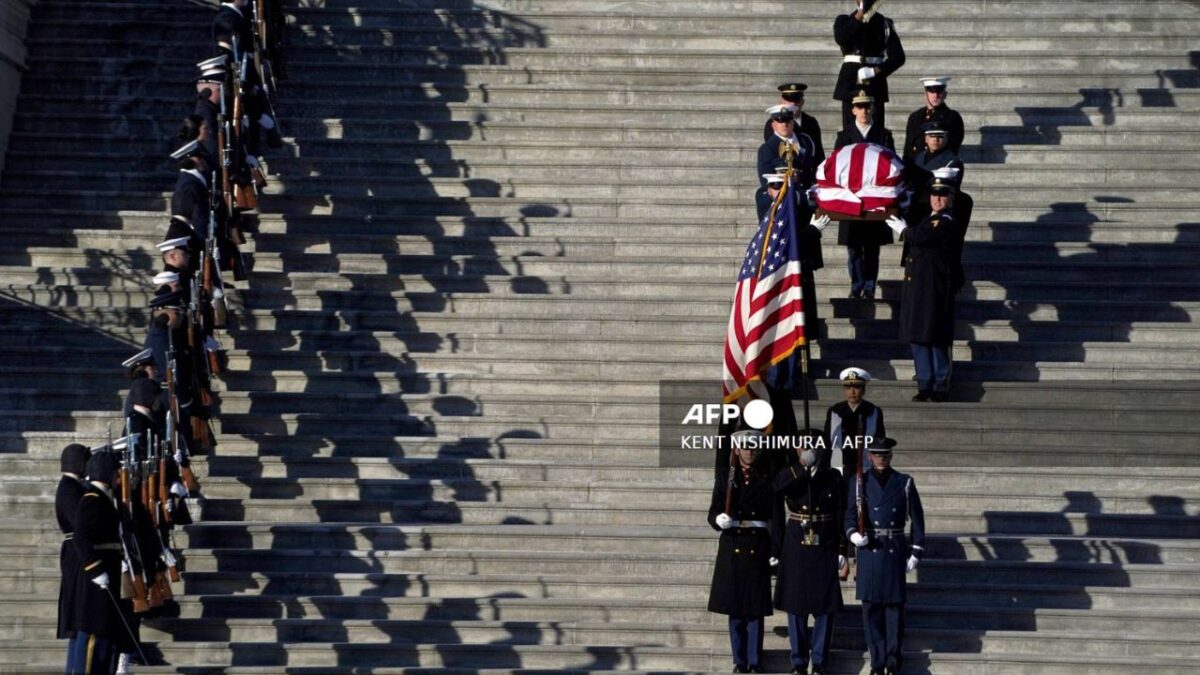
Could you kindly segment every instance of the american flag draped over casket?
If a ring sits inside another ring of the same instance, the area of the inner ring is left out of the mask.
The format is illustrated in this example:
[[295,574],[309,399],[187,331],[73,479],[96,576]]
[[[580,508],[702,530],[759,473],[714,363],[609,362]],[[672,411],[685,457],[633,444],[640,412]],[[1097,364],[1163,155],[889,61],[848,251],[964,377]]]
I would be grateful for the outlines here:
[[902,161],[893,151],[884,146],[872,143],[859,143],[845,146],[837,150],[818,167],[816,189],[817,206],[831,214],[840,214],[854,218],[884,213],[898,207],[898,203],[905,191]]

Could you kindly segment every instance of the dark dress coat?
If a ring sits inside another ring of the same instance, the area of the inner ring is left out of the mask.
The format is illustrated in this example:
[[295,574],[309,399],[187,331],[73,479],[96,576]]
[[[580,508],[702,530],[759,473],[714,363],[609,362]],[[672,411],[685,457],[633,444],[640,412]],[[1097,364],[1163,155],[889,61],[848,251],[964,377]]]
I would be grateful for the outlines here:
[[[811,140],[815,149],[815,163],[818,165],[826,159],[826,154],[823,146],[821,126],[815,117],[801,111],[797,119],[795,130],[797,137],[806,136]],[[764,142],[775,136],[770,119],[764,123],[763,138]]]
[[856,473],[861,450],[857,452],[853,446],[844,448],[848,438],[871,436],[877,440],[887,436],[883,410],[869,401],[862,400],[857,408],[852,410],[847,402],[843,401],[833,405],[827,410],[824,427],[824,436],[829,443],[831,458],[840,458],[847,476]]
[[[803,193],[794,189],[791,194],[795,201],[797,218],[798,244],[803,273],[807,273],[824,268],[821,242],[822,232],[811,225],[811,219],[814,210]],[[766,216],[773,202],[767,190],[764,186],[756,192],[756,206],[759,223]]]
[[[708,517],[709,525],[721,532],[710,592],[708,611],[735,617],[756,618],[772,614],[770,557],[773,551],[770,528],[732,528],[720,531],[715,518],[725,510],[727,466],[724,472],[719,473],[715,482]],[[774,495],[769,465],[765,458],[761,458],[752,468],[748,482],[742,468],[736,466],[731,518],[737,520],[771,521]]]
[[906,125],[906,132],[903,151],[903,159],[908,160],[914,157],[925,148],[923,126],[931,122],[941,123],[947,131],[946,142],[946,148],[956,155],[960,153],[965,134],[964,123],[960,114],[943,104],[931,110],[926,107],[922,107],[909,115]]
[[[74,585],[68,592],[72,595],[72,605],[68,607],[66,621],[60,622],[67,631],[83,631],[111,641],[123,652],[132,652],[134,647],[122,624],[121,617],[109,594],[118,595],[120,586],[122,553],[119,548],[120,517],[113,500],[97,486],[89,483],[79,503],[75,520],[75,532],[71,541],[82,572],[73,579]],[[109,590],[105,591],[92,582],[103,573],[108,573]]]
[[904,237],[910,246],[902,288],[899,328],[899,339],[904,342],[939,345],[948,345],[953,342],[955,313],[955,274],[960,265],[959,260],[965,230],[951,207],[945,211],[925,216],[920,222],[904,230]]
[[210,208],[210,193],[206,178],[202,180],[191,173],[182,170],[178,172],[176,183],[172,194],[170,207],[172,216],[181,216],[187,219],[193,231],[193,240],[189,242],[189,249],[195,254],[203,249],[202,233],[206,233],[209,226]]
[[[798,174],[800,180],[797,184],[802,192],[806,192],[815,182],[816,170],[818,163],[816,159],[816,148],[811,139],[797,134],[795,138],[799,149],[792,166]],[[777,136],[773,136],[760,145],[757,153],[756,166],[760,188],[765,188],[767,183],[763,175],[774,173],[776,167],[787,161],[779,153],[779,148],[785,141]]]
[[[872,470],[864,474],[864,505],[868,543],[857,550],[857,578],[856,599],[865,602],[893,604],[906,602],[906,566],[909,556],[922,557],[925,533],[923,507],[914,481],[907,475],[888,468],[886,484],[882,484],[878,475]],[[844,518],[844,527],[847,537],[857,530],[857,480],[850,480]],[[903,530],[911,522],[911,539],[903,534],[891,535],[876,532],[876,530]]]
[[69,617],[72,613],[71,609],[78,601],[79,581],[82,577],[82,570],[72,542],[79,503],[85,491],[84,484],[79,480],[65,475],[60,479],[55,496],[55,515],[60,530],[64,537],[60,550],[60,571],[62,576],[58,604],[58,624],[56,638],[65,639],[70,637]]
[[[845,500],[842,476],[831,468],[823,467],[812,472],[797,463],[781,471],[775,479],[776,501],[776,514],[772,521],[778,532],[775,555],[779,560],[773,607],[789,613],[820,615],[839,611],[843,606],[838,569],[838,558],[842,540],[842,513]],[[807,543],[804,522],[808,523],[816,538],[815,543]]]
[[221,4],[214,18],[212,29],[214,41],[227,43],[232,45],[232,37],[236,36],[239,48],[243,53],[253,50],[253,36],[250,19],[247,15],[249,8],[240,10],[231,3],[226,2]]
[[841,65],[833,94],[834,100],[845,101],[853,97],[859,89],[858,80],[858,70],[865,65],[876,68],[876,76],[870,80],[866,88],[869,94],[878,102],[887,102],[889,93],[887,77],[904,65],[906,58],[904,50],[892,20],[877,13],[865,24],[848,14],[839,15],[834,22],[834,36],[843,56],[854,55],[868,57],[885,57],[884,63],[878,65],[847,63]]

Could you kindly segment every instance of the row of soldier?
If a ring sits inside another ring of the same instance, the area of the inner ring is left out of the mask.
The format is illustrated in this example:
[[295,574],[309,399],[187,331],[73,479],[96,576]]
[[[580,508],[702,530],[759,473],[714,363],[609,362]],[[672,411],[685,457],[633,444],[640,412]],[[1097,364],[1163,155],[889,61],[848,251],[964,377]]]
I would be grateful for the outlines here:
[[244,280],[248,272],[239,250],[258,205],[258,192],[267,184],[262,156],[266,149],[283,145],[274,110],[275,85],[282,65],[284,20],[280,0],[237,0],[221,3],[212,25],[215,56],[197,64],[199,72],[193,82],[195,97],[178,135],[184,145],[170,155],[179,164],[164,240],[157,244],[163,268],[154,278],[151,317],[143,350],[123,363],[129,380],[122,432],[96,448],[73,444],[63,451],[54,511],[64,538],[60,555],[62,578],[59,605],[58,638],[69,640],[66,673],[88,675],[127,673],[130,662],[150,663],[138,638],[141,619],[160,615],[173,598],[171,583],[180,581],[181,552],[173,544],[174,527],[192,523],[187,500],[200,490],[189,457],[208,453],[217,444],[210,424],[218,410],[211,379],[222,374],[226,362],[215,332],[227,323],[226,293],[233,287],[223,279]]
[[734,672],[763,672],[764,619],[778,609],[786,614],[792,673],[829,673],[836,615],[844,608],[840,582],[849,578],[851,558],[856,562],[855,594],[862,606],[863,629],[872,675],[895,674],[902,668],[907,574],[917,570],[924,552],[925,527],[923,506],[913,477],[891,468],[895,440],[887,438],[882,409],[864,398],[870,373],[854,366],[839,374],[845,399],[827,409],[824,430],[799,430],[788,410],[778,410],[770,434],[775,438],[804,438],[804,452],[772,446],[760,430],[744,429],[729,434],[730,455],[717,457],[717,469],[707,522],[721,533],[709,597],[708,611],[728,616]]
[[[836,17],[833,35],[844,56],[832,97],[842,103],[842,127],[836,136],[834,150],[857,143],[871,143],[896,152],[904,162],[904,180],[910,191],[886,220],[839,218],[838,244],[846,247],[851,299],[873,300],[877,294],[881,247],[901,238],[904,244],[900,262],[905,271],[901,291],[900,340],[909,344],[917,375],[916,401],[944,401],[949,399],[954,323],[954,297],[966,282],[961,257],[974,200],[961,190],[964,167],[959,154],[965,136],[962,116],[946,104],[949,77],[920,77],[925,103],[907,117],[903,148],[897,149],[892,132],[885,125],[885,110],[889,95],[888,77],[905,63],[905,54],[893,22],[877,11],[879,5],[858,1],[853,12]],[[807,87],[803,82],[779,85],[780,103],[769,108],[757,157],[756,177],[761,187],[755,195],[759,221],[769,213],[789,175],[796,208],[804,291],[804,311],[810,334],[818,334],[819,318],[814,272],[824,266],[820,237],[833,218],[819,209],[810,194],[826,156],[819,122],[803,110]]]

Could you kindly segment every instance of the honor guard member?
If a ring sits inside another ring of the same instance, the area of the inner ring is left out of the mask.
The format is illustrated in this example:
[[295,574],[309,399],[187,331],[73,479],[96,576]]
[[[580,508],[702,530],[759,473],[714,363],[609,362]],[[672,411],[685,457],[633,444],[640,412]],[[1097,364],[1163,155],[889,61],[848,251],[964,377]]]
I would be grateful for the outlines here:
[[[240,68],[240,63],[251,61],[255,46],[250,14],[249,0],[235,0],[221,4],[213,23],[213,36],[219,49],[230,56],[235,68]],[[249,154],[261,155],[258,139],[261,132],[265,132],[268,147],[275,148],[282,147],[282,138],[273,118],[266,110],[257,70],[252,64],[242,70],[245,78],[243,108],[250,125],[246,147]]]
[[[909,185],[926,186],[933,177],[933,172],[939,169],[948,168],[957,169],[958,179],[961,183],[964,165],[955,152],[947,146],[947,131],[941,122],[931,122],[923,125],[923,148],[914,156],[904,162],[909,174],[906,178]],[[919,203],[924,201],[926,193],[922,192],[919,198]]]
[[[126,371],[126,375],[131,384],[141,379],[147,379],[157,382],[153,351],[147,348],[122,363]],[[128,417],[133,413],[131,397],[127,396],[125,402],[123,410],[123,417]]]
[[886,433],[883,410],[865,399],[865,389],[872,376],[865,370],[854,366],[842,370],[839,376],[845,400],[833,405],[827,410],[823,435],[829,442],[831,466],[848,477],[855,474],[860,461],[866,458],[865,450],[870,440],[884,438]]
[[[196,101],[192,114],[189,118],[192,122],[185,122],[184,130],[180,134],[183,141],[199,139],[209,157],[218,157],[217,138],[218,121],[221,105],[221,94],[228,81],[227,66],[228,56],[222,55],[196,64],[201,74],[195,79]],[[195,126],[194,133],[190,130]]]
[[955,186],[950,180],[935,177],[929,188],[929,213],[912,227],[898,217],[889,218],[887,224],[908,243],[908,256],[902,289],[899,329],[899,339],[910,344],[919,389],[912,401],[947,401],[952,369],[951,353],[955,324],[956,271],[959,267],[965,224],[955,212]]
[[[817,458],[817,451],[807,450],[800,455],[800,462],[781,471],[775,478],[776,512],[773,522],[782,533],[775,538],[775,557],[779,559],[773,607],[787,613],[792,673],[807,673],[810,662],[814,674],[825,673],[828,666],[835,618],[843,606],[839,574],[848,564],[842,554],[842,517],[845,501],[845,492],[842,476]],[[812,629],[807,628],[810,614],[813,618]]]
[[77,579],[83,574],[72,543],[79,503],[85,491],[84,478],[90,453],[86,446],[79,444],[70,444],[63,450],[60,461],[61,477],[55,494],[55,514],[63,539],[60,551],[60,571],[62,576],[58,604],[58,614],[57,639],[66,639],[70,637],[69,619],[72,608],[77,601],[75,595],[78,591]]
[[885,127],[875,114],[876,100],[865,90],[860,90],[850,101],[852,112],[852,119],[835,138],[835,149],[856,143],[873,143],[887,147],[894,151],[894,138],[891,131]]
[[125,619],[114,591],[122,575],[122,547],[120,535],[120,518],[115,502],[112,488],[120,463],[112,452],[100,452],[91,457],[86,464],[87,482],[75,515],[75,530],[72,539],[74,554],[79,562],[79,575],[69,582],[72,601],[65,625],[70,637],[66,668],[68,673],[84,675],[109,675],[115,671],[118,654],[133,650],[130,637],[124,627]]
[[806,192],[815,181],[816,164],[815,159],[816,148],[810,137],[797,135],[795,128],[795,119],[792,110],[784,105],[776,105],[766,110],[769,116],[769,123],[773,131],[773,136],[763,143],[758,150],[756,164],[760,178],[760,188],[766,188],[766,179],[760,176],[775,172],[777,165],[786,164],[786,157],[790,151],[794,158],[792,163],[797,179],[796,185],[800,192]]
[[[875,298],[879,268],[880,247],[893,242],[892,232],[881,223],[874,221],[860,221],[844,220],[839,223],[838,244],[845,246],[847,250],[847,263],[851,284],[849,298],[854,299],[871,299]],[[879,144],[891,148],[893,143],[891,132],[874,122],[871,116],[872,99],[865,91],[853,99],[856,122],[838,134],[834,148],[840,148],[850,144],[867,142]]]
[[880,0],[858,0],[854,13],[837,16],[834,23],[834,38],[844,56],[832,98],[842,101],[843,127],[852,124],[851,102],[859,90],[864,88],[875,100],[877,107],[875,114],[879,126],[885,125],[885,105],[889,98],[887,77],[905,64],[905,53],[892,21],[872,9]]
[[162,411],[162,388],[158,382],[147,378],[139,378],[131,383],[127,398],[129,429],[130,433],[142,437],[148,430],[156,438],[161,438],[163,434]]
[[910,160],[925,147],[923,133],[926,124],[939,123],[946,132],[946,147],[957,156],[960,152],[964,137],[964,124],[961,115],[946,105],[947,87],[950,77],[921,78],[924,89],[926,105],[910,114],[907,120],[903,159]]
[[[209,183],[215,163],[198,139],[194,139],[179,148],[171,154],[171,158],[179,162],[179,171],[171,199],[171,212],[173,220],[188,224],[192,235],[201,243],[208,228],[210,216],[211,198]],[[173,233],[168,230],[168,238],[172,238]]]
[[[812,142],[815,148],[815,159],[814,164],[818,165],[825,160],[826,154],[823,147],[821,127],[815,117],[803,112],[807,84],[801,83],[788,83],[779,86],[780,96],[780,105],[786,106],[791,109],[795,118],[795,130],[797,136],[807,136]],[[763,137],[766,142],[774,135],[770,118],[764,125]]]
[[[844,528],[850,541],[857,549],[856,597],[862,603],[864,631],[870,657],[872,675],[892,675],[900,672],[902,666],[906,593],[906,573],[915,571],[923,552],[925,529],[923,509],[916,485],[912,478],[891,468],[892,447],[896,444],[890,439],[880,439],[870,450],[871,471],[864,473],[862,499],[864,531],[858,530],[858,481],[851,482],[846,501]],[[911,538],[906,539],[905,531],[911,525]]]
[[233,0],[221,3],[213,22],[212,29],[213,37],[219,49],[223,50],[235,61],[239,60],[242,53],[253,49],[253,38],[251,21],[247,14],[249,10],[249,0]]
[[163,264],[163,272],[175,272],[183,279],[189,279],[197,272],[197,267],[193,265],[193,258],[191,248],[193,244],[191,236],[182,236],[159,242],[156,246],[160,253]]
[[[791,193],[796,205],[796,219],[804,301],[806,327],[818,327],[819,318],[817,310],[819,303],[817,299],[815,283],[815,272],[823,267],[823,256],[820,236],[831,221],[827,215],[816,215],[806,193],[796,188]],[[767,184],[756,193],[756,203],[759,222],[763,220],[776,200],[785,180],[786,164],[778,164],[774,173],[762,175]]]
[[760,431],[740,431],[733,434],[734,456],[733,466],[728,465],[717,475],[708,516],[709,524],[721,533],[708,606],[710,612],[727,615],[734,668],[733,673],[761,672],[764,617],[772,614],[771,583],[771,567],[772,545],[770,523],[774,508],[774,495],[768,458],[755,442],[764,439]]

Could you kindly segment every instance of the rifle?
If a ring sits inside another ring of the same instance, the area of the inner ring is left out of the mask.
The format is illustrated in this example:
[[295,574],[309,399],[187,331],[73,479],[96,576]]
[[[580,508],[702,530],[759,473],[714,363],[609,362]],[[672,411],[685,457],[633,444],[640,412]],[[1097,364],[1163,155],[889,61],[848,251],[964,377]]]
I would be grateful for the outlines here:
[[[129,433],[132,420],[126,419],[126,443],[119,473],[121,506],[118,510],[120,516],[119,529],[122,551],[125,563],[129,570],[129,585],[132,589],[132,599],[134,611],[138,613],[148,611],[151,605],[147,601],[149,594],[140,549],[135,535],[130,535],[134,510],[131,497],[130,468],[136,461],[136,437]],[[127,540],[133,543],[134,555],[131,556]],[[122,585],[125,586],[126,581],[123,574]]]
[[175,366],[173,346],[173,342],[169,342],[168,376],[168,398],[169,402],[166,420],[166,429],[165,442],[169,447],[174,460],[180,468],[180,476],[186,488],[190,491],[199,491],[199,486],[191,469],[183,463],[188,454],[186,442],[178,432],[178,404],[174,392],[170,385]]
[[227,215],[232,218],[234,211],[234,205],[231,184],[231,175],[233,168],[230,121],[226,108],[225,85],[221,84],[219,93],[220,105],[218,119],[217,142],[220,164],[220,182],[222,190],[222,198],[227,210]]
[[[210,204],[210,214],[208,231],[205,240],[205,248],[202,263],[202,287],[210,298],[213,316],[213,328],[224,328],[227,320],[227,311],[224,298],[223,283],[220,277],[218,261],[218,247],[216,241],[216,206],[215,201]],[[219,373],[219,368],[212,368],[211,360],[209,368]]]
[[862,23],[868,23],[878,11],[879,7],[885,0],[875,0],[870,9],[865,11],[861,20]]
[[733,446],[732,436],[731,436],[730,460],[727,479],[725,505],[725,513],[731,516],[732,504],[732,500],[735,483],[735,474],[737,463],[736,456],[736,452]]
[[[173,523],[173,512],[172,497],[168,484],[167,458],[163,444],[160,440],[156,447],[156,452],[158,467],[158,480],[156,484],[159,508],[161,509],[161,522],[170,527]],[[162,558],[168,569],[169,581],[164,579],[161,583],[165,599],[170,599],[174,597],[170,587],[170,582],[178,582],[180,578],[175,559],[163,538],[161,529],[157,526],[155,530],[162,552]]]

